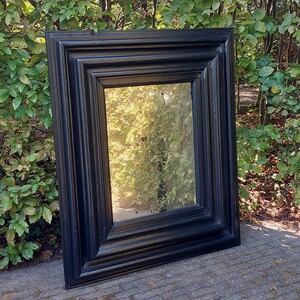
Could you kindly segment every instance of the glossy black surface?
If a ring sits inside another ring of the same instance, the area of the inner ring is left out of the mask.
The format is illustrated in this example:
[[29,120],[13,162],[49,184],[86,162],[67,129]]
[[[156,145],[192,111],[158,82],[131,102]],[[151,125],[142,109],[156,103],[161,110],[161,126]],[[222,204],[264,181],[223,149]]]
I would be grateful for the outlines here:
[[[91,33],[87,32],[50,32],[46,33],[53,109],[58,178],[61,208],[61,220],[66,288],[72,287],[191,256],[231,247],[240,244],[239,229],[235,132],[233,62],[233,38],[231,29],[203,29],[197,30],[125,31]],[[177,82],[191,82],[192,88],[194,142],[196,182],[196,205],[139,218],[113,223],[110,186],[104,88],[151,84],[179,83]]]

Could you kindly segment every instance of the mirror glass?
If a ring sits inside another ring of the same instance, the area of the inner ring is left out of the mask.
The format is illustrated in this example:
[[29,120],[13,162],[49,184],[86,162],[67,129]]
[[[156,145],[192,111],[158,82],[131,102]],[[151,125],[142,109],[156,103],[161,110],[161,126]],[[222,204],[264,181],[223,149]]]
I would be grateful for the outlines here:
[[196,204],[194,154],[192,105],[191,88],[191,82],[185,83],[164,84],[110,88],[105,88],[105,94],[110,174],[113,212],[113,221],[125,220],[184,207]]

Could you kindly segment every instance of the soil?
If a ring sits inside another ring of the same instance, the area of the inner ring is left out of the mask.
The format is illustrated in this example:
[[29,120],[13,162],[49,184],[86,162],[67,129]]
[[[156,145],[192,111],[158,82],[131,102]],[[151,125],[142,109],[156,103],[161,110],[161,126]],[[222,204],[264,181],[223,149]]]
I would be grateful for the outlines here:
[[261,221],[275,221],[285,228],[300,231],[300,209],[294,204],[293,200],[294,198],[293,191],[285,188],[290,178],[287,178],[285,182],[277,182],[271,179],[272,175],[279,172],[275,166],[276,155],[272,154],[268,158],[270,162],[264,170],[262,174],[253,173],[248,175],[242,183],[244,184],[248,184],[252,183],[253,186],[250,192],[250,199],[244,203],[244,207],[250,206],[257,208],[251,210],[241,209],[241,220],[245,221],[249,221],[253,223],[257,223]]
[[[292,179],[287,177],[285,182],[276,182],[272,179],[272,175],[279,172],[276,167],[277,161],[277,149],[273,149],[268,157],[268,162],[263,170],[262,174],[253,173],[248,175],[243,182],[239,182],[243,184],[248,184],[252,183],[253,187],[250,193],[250,198],[244,206],[256,207],[256,209],[248,210],[244,208],[241,211],[241,220],[256,223],[263,221],[273,221],[278,223],[284,228],[300,231],[300,209],[293,202],[294,196],[292,191],[285,188],[287,183]],[[258,91],[246,85],[241,91],[240,98],[240,109],[237,118],[241,126],[249,126],[253,127],[257,126],[257,109],[255,108]],[[272,123],[279,127],[284,124],[284,117],[277,117],[272,119]]]
[[[0,272],[4,272],[9,271],[14,269],[27,267],[31,265],[35,265],[42,262],[59,259],[62,258],[61,236],[60,232],[59,215],[54,215],[51,225],[47,223],[42,219],[35,224],[34,224],[27,239],[28,240],[38,244],[39,248],[34,254],[33,260],[25,260],[21,263],[15,266],[11,266],[4,270],[0,270]],[[0,245],[1,247],[1,240]]]

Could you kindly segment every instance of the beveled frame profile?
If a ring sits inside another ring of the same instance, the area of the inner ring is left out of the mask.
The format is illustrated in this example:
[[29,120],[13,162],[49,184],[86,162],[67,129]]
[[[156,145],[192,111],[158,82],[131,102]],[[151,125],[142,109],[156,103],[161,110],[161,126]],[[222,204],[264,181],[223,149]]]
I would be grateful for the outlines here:
[[[239,245],[240,241],[237,183],[234,101],[233,56],[233,34],[231,29],[202,29],[197,30],[121,31],[110,32],[106,31],[95,34],[90,32],[47,32],[46,34],[53,112],[62,235],[65,279],[66,288],[69,288],[175,260]],[[106,122],[104,88],[154,84],[178,83],[191,82],[192,94],[193,124],[197,204],[179,209],[114,223],[112,214]]]

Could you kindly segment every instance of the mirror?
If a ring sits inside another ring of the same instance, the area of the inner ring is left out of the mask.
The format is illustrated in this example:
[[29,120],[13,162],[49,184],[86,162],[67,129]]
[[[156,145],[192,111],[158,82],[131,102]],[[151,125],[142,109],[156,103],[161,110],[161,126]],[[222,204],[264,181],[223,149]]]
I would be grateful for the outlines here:
[[231,28],[205,29],[187,30],[137,30],[88,32],[84,31],[54,31],[46,33],[48,60],[53,106],[54,130],[56,152],[65,279],[65,288],[71,288],[184,258],[239,245],[240,243],[234,95],[234,57],[233,32]]
[[113,221],[120,221],[184,207],[196,204],[194,154],[192,105],[191,88],[191,82],[182,83],[106,88],[105,94],[110,174],[113,214]]

